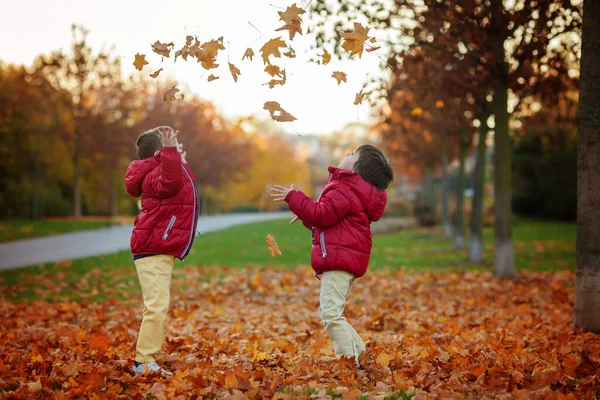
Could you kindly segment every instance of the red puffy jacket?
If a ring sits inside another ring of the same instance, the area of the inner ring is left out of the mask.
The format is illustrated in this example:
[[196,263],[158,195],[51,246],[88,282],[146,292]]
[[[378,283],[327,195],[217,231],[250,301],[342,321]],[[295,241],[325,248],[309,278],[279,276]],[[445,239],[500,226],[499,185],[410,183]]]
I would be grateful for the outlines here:
[[130,244],[133,255],[158,254],[165,254],[172,255],[182,260],[188,255],[194,241],[199,211],[199,198],[194,175],[187,165],[182,163],[181,157],[175,147],[165,147],[158,155],[147,159],[133,161],[128,167],[125,178],[125,185],[128,193],[134,198],[143,195],[141,203],[142,208],[135,220]]
[[357,277],[363,276],[367,269],[372,247],[372,236],[370,228],[371,221],[376,221],[380,219],[386,206],[387,198],[386,192],[378,190],[355,172],[329,167],[330,179],[324,188],[318,200],[314,202],[302,192],[293,190],[286,197],[290,210],[297,215],[308,228],[312,227],[313,235],[313,245],[311,255],[311,263],[316,275],[327,271],[338,270],[346,271]]

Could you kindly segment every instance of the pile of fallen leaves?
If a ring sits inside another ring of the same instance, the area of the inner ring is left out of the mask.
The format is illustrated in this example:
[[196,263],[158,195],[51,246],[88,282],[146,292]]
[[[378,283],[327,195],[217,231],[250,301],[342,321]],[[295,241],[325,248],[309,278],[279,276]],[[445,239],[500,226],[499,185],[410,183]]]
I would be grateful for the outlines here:
[[[367,343],[367,356],[361,358],[365,370],[357,370],[350,362],[333,359],[331,346],[318,317],[319,282],[308,269],[249,268],[189,268],[177,270],[172,287],[172,306],[167,326],[167,340],[158,361],[176,373],[170,378],[130,374],[142,309],[140,293],[116,285],[112,287],[115,299],[101,303],[79,302],[16,304],[4,299],[0,307],[0,398],[157,398],[339,398],[348,399],[393,398],[412,393],[418,398],[517,398],[538,399],[593,398],[600,385],[600,338],[595,334],[572,332],[574,274],[570,272],[521,274],[514,280],[499,280],[484,272],[440,273],[370,272],[355,283],[345,314]],[[109,275],[95,269],[94,279],[110,282]]]

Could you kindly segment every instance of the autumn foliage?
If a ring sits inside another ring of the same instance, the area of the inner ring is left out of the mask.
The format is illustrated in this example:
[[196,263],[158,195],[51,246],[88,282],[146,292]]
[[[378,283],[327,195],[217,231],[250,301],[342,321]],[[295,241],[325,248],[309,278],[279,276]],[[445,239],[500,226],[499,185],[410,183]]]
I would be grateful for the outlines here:
[[[8,300],[21,284],[8,288],[0,307],[3,318],[0,328],[0,397],[17,399],[42,398],[154,398],[158,399],[211,398],[378,398],[398,392],[413,393],[417,399],[438,398],[592,399],[600,384],[600,340],[597,335],[573,332],[572,325],[574,273],[523,273],[514,280],[497,280],[486,272],[439,273],[406,273],[402,270],[370,272],[354,286],[345,313],[367,341],[367,355],[361,358],[365,370],[358,370],[348,361],[333,359],[331,346],[318,315],[319,282],[308,268],[288,269],[249,267],[240,269],[186,267],[175,272],[166,342],[159,360],[176,373],[167,379],[131,375],[136,334],[141,320],[141,298],[133,279],[136,273],[127,267],[108,273],[96,268],[76,287],[53,279],[38,283],[40,294],[71,290],[81,294],[81,302],[14,304]],[[85,298],[98,289],[113,299],[103,303],[89,303]]]

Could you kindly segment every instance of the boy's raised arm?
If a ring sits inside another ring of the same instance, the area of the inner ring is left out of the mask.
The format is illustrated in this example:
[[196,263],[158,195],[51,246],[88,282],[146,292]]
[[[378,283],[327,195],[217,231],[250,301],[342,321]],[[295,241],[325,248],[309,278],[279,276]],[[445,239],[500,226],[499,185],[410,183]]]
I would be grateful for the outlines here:
[[294,190],[289,190],[285,196],[284,200],[289,204],[290,210],[302,220],[305,226],[314,226],[320,228],[326,228],[340,221],[350,211],[350,201],[346,195],[339,190],[333,189],[328,191],[316,202],[311,199],[302,192]]
[[159,173],[151,177],[150,182],[153,191],[157,193],[158,196],[163,198],[175,196],[183,186],[182,163],[181,156],[176,147],[165,147],[160,153],[160,164]]

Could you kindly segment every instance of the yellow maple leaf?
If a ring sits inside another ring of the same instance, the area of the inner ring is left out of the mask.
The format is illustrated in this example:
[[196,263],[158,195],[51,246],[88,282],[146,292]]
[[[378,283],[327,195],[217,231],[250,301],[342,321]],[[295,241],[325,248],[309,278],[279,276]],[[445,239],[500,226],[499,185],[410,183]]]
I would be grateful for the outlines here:
[[271,254],[273,258],[275,255],[282,255],[282,253],[278,245],[275,240],[274,236],[272,234],[268,234],[266,238],[266,240],[270,254]]
[[336,79],[338,83],[338,86],[342,81],[345,82],[346,82],[346,77],[347,77],[346,73],[340,71],[336,71],[332,73],[332,77]]
[[288,6],[285,11],[278,11],[279,17],[280,15],[280,20],[286,23],[275,31],[288,30],[289,34],[289,39],[292,41],[296,33],[302,34],[302,30],[301,28],[302,18],[299,16],[305,13],[305,10],[296,6],[296,4],[291,5],[293,6]]
[[276,75],[281,76],[282,76],[281,70],[279,66],[273,65],[267,65],[265,68],[265,72],[269,73],[272,77]]
[[327,50],[324,50],[324,54],[319,56],[322,57],[322,60],[317,60],[317,64],[327,65],[330,62],[331,58],[330,52],[329,54]]
[[173,86],[173,87],[166,91],[163,95],[163,101],[170,103],[174,100],[175,100],[175,94],[180,91],[175,87],[177,86]]
[[170,56],[170,51],[174,44],[173,42],[167,43],[161,43],[160,41],[156,41],[152,46],[152,50],[156,53],[165,57],[169,58]]
[[212,74],[207,78],[208,82],[209,82],[219,79],[219,77],[214,75],[215,74]]
[[218,54],[218,51],[225,49],[223,42],[223,37],[206,42],[201,45],[196,53],[196,58],[201,64],[203,68],[207,70],[217,68],[219,64],[216,64],[216,58]]
[[157,78],[160,73],[163,69],[164,68],[160,68],[160,69],[149,75],[149,76],[153,78]]
[[242,73],[240,71],[234,64],[230,63],[229,64],[229,68],[233,77],[234,81],[237,83],[238,76]]
[[279,37],[271,39],[264,44],[260,49],[261,55],[265,64],[270,64],[269,58],[272,54],[275,57],[281,57],[281,54],[279,50],[280,47],[287,47],[286,43]]
[[252,49],[253,48],[247,48],[242,58],[243,61],[245,58],[249,58],[251,62],[253,59],[254,53]]
[[357,93],[353,104],[356,105],[358,105],[362,103],[364,96],[361,89],[361,91],[358,93]]
[[[291,122],[297,119],[283,109],[278,102],[273,101],[269,101],[264,103],[263,109],[268,110],[272,119],[279,122]],[[267,243],[269,243],[269,236],[271,237],[274,243],[274,239],[270,233],[267,237]],[[271,248],[268,249],[271,251]]]
[[358,53],[360,58],[363,52],[364,46],[364,42],[369,39],[368,32],[370,28],[368,27],[363,27],[359,22],[354,22],[354,32],[348,33],[343,33],[344,43],[342,44],[342,48],[350,52],[350,57]]
[[150,64],[145,60],[145,56],[146,55],[137,53],[135,56],[135,60],[134,60],[133,64],[137,70],[141,71],[144,65]]

